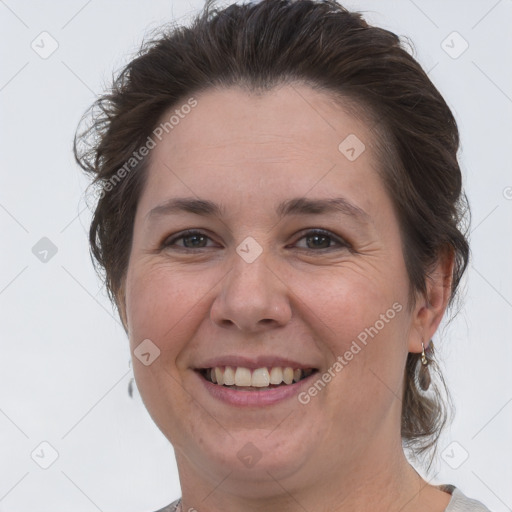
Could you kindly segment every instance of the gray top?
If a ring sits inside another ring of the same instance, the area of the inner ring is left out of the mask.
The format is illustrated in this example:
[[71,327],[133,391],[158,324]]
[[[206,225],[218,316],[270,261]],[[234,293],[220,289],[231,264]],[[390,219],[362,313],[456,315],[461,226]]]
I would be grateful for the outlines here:
[[[470,498],[463,494],[459,489],[452,485],[440,485],[439,488],[444,491],[449,493],[453,496],[444,512],[490,512],[489,509],[480,502]],[[158,512],[176,512],[180,500],[177,500],[169,505],[157,511]]]
[[476,500],[469,498],[465,495],[457,488],[452,485],[443,485],[445,486],[440,486],[442,490],[451,493],[452,497],[445,511],[446,512],[490,512],[488,508],[486,507],[480,502]]

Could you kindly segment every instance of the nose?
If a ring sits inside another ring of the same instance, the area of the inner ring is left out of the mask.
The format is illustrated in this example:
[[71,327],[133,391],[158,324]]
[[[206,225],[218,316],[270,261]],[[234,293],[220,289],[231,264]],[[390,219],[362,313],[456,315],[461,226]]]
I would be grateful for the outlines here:
[[288,296],[290,288],[277,270],[270,265],[270,260],[264,252],[254,261],[250,263],[246,262],[237,254],[233,255],[234,264],[221,283],[221,288],[212,305],[210,315],[212,321],[221,327],[234,328],[247,332],[258,332],[286,325],[292,317],[291,305]]

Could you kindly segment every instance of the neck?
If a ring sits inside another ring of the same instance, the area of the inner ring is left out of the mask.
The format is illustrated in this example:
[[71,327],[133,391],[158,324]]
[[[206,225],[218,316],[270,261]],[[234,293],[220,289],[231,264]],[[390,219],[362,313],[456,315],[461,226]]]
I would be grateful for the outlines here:
[[[435,508],[426,505],[427,500],[432,505],[433,492],[437,492],[422,479],[406,459],[400,442],[379,444],[377,438],[374,443],[369,444],[363,452],[358,453],[355,463],[338,463],[324,470],[311,471],[306,479],[296,477],[296,473],[287,479],[277,480],[268,472],[263,471],[257,484],[258,492],[249,488],[255,484],[237,481],[237,471],[218,473],[215,480],[208,476],[198,467],[192,467],[189,460],[176,453],[182,489],[181,511],[195,510],[199,512],[237,512],[241,510],[249,512],[268,512],[278,510],[285,512],[295,512],[299,510],[314,510],[318,512],[365,512],[369,510],[376,512],[398,511],[403,512],[419,512],[425,510],[444,510],[444,506]],[[309,470],[305,464],[304,471]]]

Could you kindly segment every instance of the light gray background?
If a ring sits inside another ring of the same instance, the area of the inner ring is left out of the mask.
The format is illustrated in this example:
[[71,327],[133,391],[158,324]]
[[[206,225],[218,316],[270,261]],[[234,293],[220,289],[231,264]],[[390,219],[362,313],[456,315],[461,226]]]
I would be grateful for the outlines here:
[[[110,81],[112,71],[126,63],[148,31],[173,18],[186,22],[203,1],[51,1],[47,2],[0,0],[0,53],[1,150],[0,225],[2,235],[0,277],[0,511],[152,511],[181,495],[172,448],[152,422],[137,393],[131,400],[126,391],[132,374],[126,336],[93,270],[88,254],[87,231],[90,215],[83,196],[87,182],[75,165],[71,152],[72,137],[80,116]],[[496,512],[512,510],[511,466],[512,386],[510,331],[512,327],[511,224],[512,217],[511,132],[512,90],[511,86],[512,0],[434,1],[352,1],[344,2],[347,7],[365,12],[368,21],[412,38],[418,58],[455,113],[462,135],[461,163],[473,213],[472,262],[465,283],[465,303],[458,317],[437,338],[447,380],[457,405],[457,418],[440,443],[441,456],[431,474],[434,483],[452,483]],[[42,45],[40,33],[46,30],[58,43],[58,49],[45,60],[31,48],[31,43]],[[48,237],[59,251],[45,263],[39,260],[31,250],[42,237]],[[51,463],[52,448],[39,443],[47,441],[59,455],[47,470],[39,466]],[[464,44],[455,31],[470,45],[458,58],[452,58]]]

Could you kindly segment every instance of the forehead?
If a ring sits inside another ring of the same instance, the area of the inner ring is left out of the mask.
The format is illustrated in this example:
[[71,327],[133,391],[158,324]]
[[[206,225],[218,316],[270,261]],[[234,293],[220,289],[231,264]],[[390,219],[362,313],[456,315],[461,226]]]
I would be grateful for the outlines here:
[[[364,121],[343,107],[330,96],[304,85],[284,85],[264,93],[254,94],[238,87],[206,90],[175,105],[161,117],[162,134],[151,153],[147,186],[141,200],[143,210],[174,193],[203,196],[207,194],[221,196],[235,192],[247,198],[251,195],[269,196],[305,195],[314,188],[315,194],[331,195],[338,189],[345,193],[363,192],[361,200],[367,203],[374,187],[382,187],[374,168],[377,161],[374,155],[373,136]],[[190,108],[183,105],[195,105]]]
[[[305,85],[287,84],[275,88],[269,91],[254,93],[238,87],[208,89],[192,97],[196,106],[188,109],[187,104],[192,102],[190,98],[183,99],[162,116],[161,123],[164,129],[163,137],[167,144],[159,144],[154,152],[155,156],[165,152],[165,148],[173,151],[175,160],[194,158],[197,154],[185,154],[190,147],[213,150],[212,145],[217,145],[219,150],[226,145],[232,146],[237,143],[245,145],[271,143],[275,155],[284,154],[291,145],[296,151],[303,147],[310,150],[320,143],[318,155],[324,154],[327,158],[333,149],[337,157],[338,145],[348,135],[356,133],[369,144],[369,131],[364,121],[356,115],[353,103],[346,102],[343,106],[330,95],[313,89]],[[172,127],[164,124],[172,118]],[[264,148],[267,153],[271,150],[269,145]],[[280,145],[273,144],[278,137]]]

